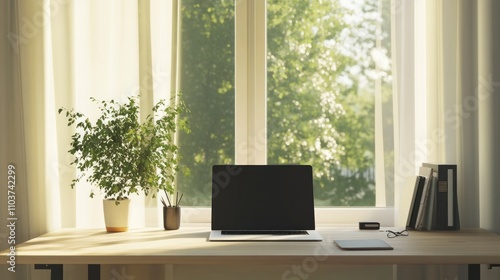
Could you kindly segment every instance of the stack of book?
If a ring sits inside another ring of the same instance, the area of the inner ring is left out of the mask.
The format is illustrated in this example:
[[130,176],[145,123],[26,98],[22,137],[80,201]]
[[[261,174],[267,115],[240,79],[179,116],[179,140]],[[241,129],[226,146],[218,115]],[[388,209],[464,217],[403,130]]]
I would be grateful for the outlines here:
[[416,177],[415,186],[411,203],[409,208],[409,212],[406,227],[410,229],[421,230],[456,230],[460,229],[459,217],[457,199],[457,165],[453,164],[439,164],[423,163],[419,169],[419,173]]

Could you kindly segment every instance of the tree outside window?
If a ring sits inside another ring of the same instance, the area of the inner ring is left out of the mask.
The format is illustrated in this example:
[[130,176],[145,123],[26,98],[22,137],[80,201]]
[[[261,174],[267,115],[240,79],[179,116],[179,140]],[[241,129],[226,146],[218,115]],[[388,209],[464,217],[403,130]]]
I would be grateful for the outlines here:
[[[315,200],[316,206],[375,206],[375,95],[379,93],[385,113],[381,120],[388,125],[393,121],[390,109],[392,105],[390,47],[390,4],[389,0],[326,1],[291,0],[287,1],[267,0],[267,7],[267,136],[268,164],[311,164],[314,170]],[[191,176],[179,176],[179,188],[184,192],[185,205],[210,205],[211,195],[211,165],[234,163],[235,144],[234,139],[234,97],[235,93],[234,50],[235,45],[234,2],[218,0],[182,0],[182,89],[183,97],[191,112],[183,116],[190,122],[191,134],[180,134],[182,163],[191,168]],[[393,149],[387,149],[385,156],[390,158]],[[383,143],[390,147],[393,143]]]

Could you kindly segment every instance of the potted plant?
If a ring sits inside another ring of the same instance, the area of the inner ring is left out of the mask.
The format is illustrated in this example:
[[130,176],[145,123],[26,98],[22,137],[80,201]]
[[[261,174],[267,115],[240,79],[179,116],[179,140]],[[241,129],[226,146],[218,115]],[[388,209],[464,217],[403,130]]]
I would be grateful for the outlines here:
[[[69,152],[75,159],[71,164],[75,165],[79,174],[71,183],[72,188],[83,179],[92,184],[96,188],[91,190],[90,196],[94,197],[97,188],[104,196],[104,205],[106,228],[108,232],[124,231],[128,230],[128,224],[115,224],[119,219],[108,213],[109,209],[116,214],[128,214],[129,195],[143,193],[147,195],[151,193],[155,196],[159,190],[174,192],[175,174],[179,171],[179,162],[178,147],[174,140],[177,127],[189,132],[185,122],[178,119],[179,114],[187,110],[185,105],[176,94],[168,105],[165,100],[160,100],[154,107],[143,123],[139,123],[139,107],[138,96],[127,98],[128,102],[121,104],[113,100],[107,101],[101,101],[91,98],[93,102],[99,104],[100,115],[96,121],[92,122],[82,113],[62,108],[58,110],[59,115],[64,112],[68,122],[68,126],[76,125],[76,132],[72,135]],[[121,219],[128,223],[128,215]]]

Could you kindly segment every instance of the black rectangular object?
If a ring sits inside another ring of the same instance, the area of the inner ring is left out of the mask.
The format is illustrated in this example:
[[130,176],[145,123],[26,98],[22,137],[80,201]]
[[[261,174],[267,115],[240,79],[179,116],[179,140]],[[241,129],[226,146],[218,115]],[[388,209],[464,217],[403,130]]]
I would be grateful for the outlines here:
[[407,228],[415,229],[416,225],[417,217],[420,205],[420,203],[422,195],[425,182],[425,178],[422,176],[416,176],[414,191],[411,204],[410,205],[409,213],[407,223]]
[[214,165],[212,169],[212,230],[315,230],[314,207],[314,199],[312,177],[312,167],[308,165]]
[[380,223],[376,222],[359,222],[359,229],[375,230],[380,229]]
[[457,164],[443,164],[423,163],[423,165],[432,168],[437,174],[437,188],[435,192],[436,199],[435,204],[435,212],[436,217],[435,226],[433,229],[440,230],[456,230],[460,229],[460,225],[458,205],[457,188]]

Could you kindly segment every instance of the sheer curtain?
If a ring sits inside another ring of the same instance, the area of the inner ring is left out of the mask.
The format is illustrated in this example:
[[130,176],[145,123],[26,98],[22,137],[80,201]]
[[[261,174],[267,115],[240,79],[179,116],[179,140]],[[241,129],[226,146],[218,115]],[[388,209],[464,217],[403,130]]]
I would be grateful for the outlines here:
[[[499,165],[500,151],[497,144],[500,139],[500,112],[496,110],[500,105],[499,89],[500,85],[500,36],[493,30],[499,30],[500,2],[493,0],[459,0],[455,1],[439,0],[398,0],[394,2],[396,68],[399,121],[397,125],[399,141],[397,170],[398,174],[405,174],[410,170],[417,173],[417,167],[423,162],[457,163],[459,172],[458,185],[460,221],[462,227],[480,227],[500,233],[500,207],[493,202],[500,197],[500,187],[495,181],[495,172]],[[398,266],[398,279],[456,279],[466,275],[464,266]],[[482,274],[485,279],[498,279],[499,271],[487,270],[483,267]],[[403,202],[411,185],[401,184],[398,194]],[[399,216],[399,224],[403,222],[405,216]]]
[[[73,108],[95,117],[98,109],[88,98],[124,100],[129,96],[141,93],[141,117],[147,115],[154,103],[161,98],[169,98],[171,92],[177,91],[176,72],[176,35],[177,1],[146,0],[134,1],[101,1],[41,0],[13,1],[6,0],[1,2],[1,30],[3,39],[0,51],[2,62],[1,102],[2,154],[2,180],[6,183],[7,165],[12,163],[16,168],[16,214],[18,218],[16,237],[18,243],[50,231],[65,227],[104,227],[101,198],[89,199],[90,187],[83,182],[73,190],[68,186],[76,173],[68,153],[70,137],[74,132],[71,127],[67,127],[64,117],[56,114],[59,107]],[[132,207],[131,227],[160,226],[160,210],[155,199],[139,196],[133,198]],[[128,266],[125,273],[144,279],[158,279],[159,275],[170,273],[168,268],[157,266],[139,269],[133,266]],[[44,271],[32,271],[31,267],[19,266],[15,274],[8,274],[6,269],[2,269],[1,279],[43,279]],[[79,266],[65,266],[65,273],[71,274],[71,279],[86,279],[86,270]],[[111,278],[123,275],[123,266],[102,267],[102,277]],[[5,249],[6,229],[1,228],[1,249]],[[6,220],[6,211],[1,211],[2,219]],[[1,200],[7,201],[3,190]]]

